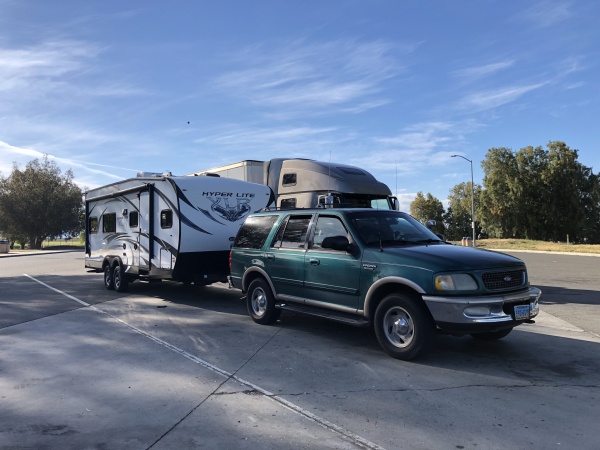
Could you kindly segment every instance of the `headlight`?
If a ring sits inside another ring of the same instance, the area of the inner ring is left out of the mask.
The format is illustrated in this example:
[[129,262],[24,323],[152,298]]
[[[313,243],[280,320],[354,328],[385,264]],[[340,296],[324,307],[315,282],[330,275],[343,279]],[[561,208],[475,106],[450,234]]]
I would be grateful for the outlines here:
[[450,274],[448,275],[439,275],[435,277],[435,286],[437,290],[445,291],[452,290],[477,290],[477,284],[473,278],[468,274]]

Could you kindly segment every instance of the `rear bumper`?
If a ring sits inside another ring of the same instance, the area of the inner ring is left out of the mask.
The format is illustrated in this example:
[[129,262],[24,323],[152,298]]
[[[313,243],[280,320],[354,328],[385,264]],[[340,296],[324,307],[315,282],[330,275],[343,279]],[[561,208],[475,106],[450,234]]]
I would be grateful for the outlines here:
[[[537,316],[539,312],[539,298],[542,290],[534,287],[530,287],[521,291],[503,295],[467,297],[422,296],[428,307],[436,324],[440,329],[457,332],[477,332],[492,331],[517,326]],[[515,318],[514,307],[521,305],[529,305],[529,318]]]

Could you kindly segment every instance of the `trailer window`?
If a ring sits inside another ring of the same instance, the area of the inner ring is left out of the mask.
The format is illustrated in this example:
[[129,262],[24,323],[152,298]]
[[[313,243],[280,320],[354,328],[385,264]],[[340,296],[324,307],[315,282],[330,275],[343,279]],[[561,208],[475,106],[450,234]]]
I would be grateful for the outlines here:
[[90,217],[89,220],[89,230],[90,234],[96,234],[98,231],[98,218],[96,217]]
[[130,212],[129,217],[129,224],[130,228],[137,228],[139,223],[139,213],[136,211],[132,211],[134,212]]
[[161,228],[165,229],[166,228],[171,228],[173,224],[173,215],[172,210],[168,209],[170,210],[163,210],[161,211],[160,218]]
[[103,229],[103,233],[107,233],[116,232],[116,213],[109,213],[103,215],[102,218]]
[[283,209],[292,209],[296,208],[296,198],[290,198],[286,199],[282,199],[280,203],[280,208]]
[[284,174],[282,180],[282,186],[293,186],[297,184],[297,174],[295,173],[287,173],[289,174]]

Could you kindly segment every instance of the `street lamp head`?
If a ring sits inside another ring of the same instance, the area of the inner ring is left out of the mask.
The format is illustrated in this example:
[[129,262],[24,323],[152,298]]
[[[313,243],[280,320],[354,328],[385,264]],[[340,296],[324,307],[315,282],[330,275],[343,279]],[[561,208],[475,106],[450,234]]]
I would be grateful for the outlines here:
[[471,163],[472,165],[472,160],[469,159],[461,155],[455,154],[456,155],[451,155],[451,157],[458,157],[463,159]]

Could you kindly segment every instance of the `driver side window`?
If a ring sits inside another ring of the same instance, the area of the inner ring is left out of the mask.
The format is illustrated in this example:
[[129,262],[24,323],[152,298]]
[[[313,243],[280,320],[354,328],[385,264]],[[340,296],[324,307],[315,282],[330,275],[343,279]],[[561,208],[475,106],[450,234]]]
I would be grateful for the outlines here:
[[319,216],[316,224],[313,242],[311,249],[321,249],[322,242],[325,238],[335,236],[347,236],[348,232],[339,218],[330,216]]

